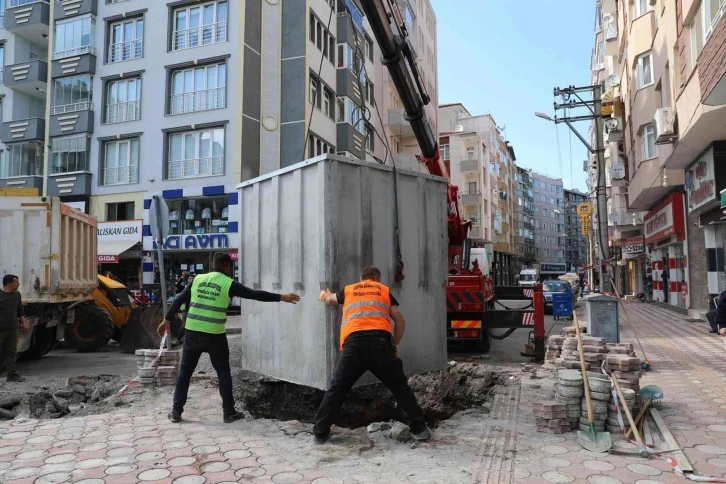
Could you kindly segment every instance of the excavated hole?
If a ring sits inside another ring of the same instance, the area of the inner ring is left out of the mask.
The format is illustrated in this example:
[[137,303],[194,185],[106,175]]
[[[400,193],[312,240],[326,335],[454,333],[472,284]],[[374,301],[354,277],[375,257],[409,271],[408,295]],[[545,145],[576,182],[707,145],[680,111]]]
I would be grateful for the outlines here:
[[[457,412],[471,408],[484,406],[491,401],[494,387],[503,381],[501,375],[490,366],[471,363],[455,363],[442,370],[411,377],[409,382],[423,410],[429,426],[436,427],[438,423],[449,418]],[[244,403],[244,407],[253,417],[283,420],[296,420],[307,423],[313,422],[318,407],[324,395],[323,391],[299,385],[246,373],[237,375],[235,383],[236,399]],[[387,388],[380,383],[352,389],[342,408],[336,425],[347,428],[359,428],[375,422],[389,421],[393,419],[404,421],[404,417]]]

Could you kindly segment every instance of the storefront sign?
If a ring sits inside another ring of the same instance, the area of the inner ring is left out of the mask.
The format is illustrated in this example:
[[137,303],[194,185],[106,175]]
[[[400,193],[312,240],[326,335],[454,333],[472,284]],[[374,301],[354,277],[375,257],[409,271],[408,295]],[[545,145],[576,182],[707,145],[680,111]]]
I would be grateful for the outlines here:
[[131,241],[136,243],[142,241],[142,230],[143,220],[130,220],[126,221],[98,222],[98,238],[99,242],[112,242]]
[[623,244],[623,255],[625,259],[633,258],[644,252],[645,248],[643,236],[639,236],[626,239]]
[[658,205],[644,217],[645,233],[645,244],[654,244],[660,240],[670,236],[676,234],[679,240],[685,239],[685,221],[682,192],[676,192],[668,197]]
[[716,181],[714,167],[713,148],[711,148],[693,165],[686,171],[686,188],[688,191],[688,206],[689,214],[699,210],[700,208],[717,200],[716,189]]
[[191,235],[173,235],[166,238],[163,249],[167,250],[202,250],[225,249],[229,248],[229,240],[226,234],[195,234]]
[[562,263],[540,263],[540,273],[566,273],[566,264]]
[[97,263],[100,264],[116,264],[120,262],[120,257],[117,255],[97,255]]

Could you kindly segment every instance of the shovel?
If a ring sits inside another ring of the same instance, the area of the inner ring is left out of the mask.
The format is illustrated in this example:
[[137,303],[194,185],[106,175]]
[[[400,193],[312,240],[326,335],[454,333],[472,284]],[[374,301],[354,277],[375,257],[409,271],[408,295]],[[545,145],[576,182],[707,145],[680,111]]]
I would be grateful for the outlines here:
[[583,377],[589,424],[589,431],[584,431],[578,430],[577,434],[580,445],[587,450],[598,453],[603,453],[608,451],[612,446],[612,440],[609,432],[597,432],[594,425],[594,421],[589,383],[587,372],[579,323],[576,312],[573,310],[573,318],[576,330],[576,334],[578,342],[578,348],[581,365],[581,370]]
[[641,437],[628,406],[621,389],[618,380],[614,374],[611,374],[610,376],[615,386],[617,394],[623,407],[623,410],[628,420],[631,429],[635,437],[638,447],[634,452],[638,454],[642,457],[649,457],[650,455]]

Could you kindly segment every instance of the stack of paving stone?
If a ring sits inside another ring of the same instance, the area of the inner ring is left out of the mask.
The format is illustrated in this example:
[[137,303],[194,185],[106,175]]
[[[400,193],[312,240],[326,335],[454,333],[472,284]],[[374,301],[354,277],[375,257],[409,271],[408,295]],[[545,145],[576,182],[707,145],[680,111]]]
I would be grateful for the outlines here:
[[156,372],[156,368],[152,367],[143,367],[138,369],[139,375],[139,384],[147,386],[153,386],[156,380],[155,377]]
[[592,371],[596,371],[600,370],[602,363],[607,355],[608,349],[604,339],[602,338],[583,336],[583,346],[584,358],[589,370]]
[[641,360],[637,357],[625,354],[613,353],[607,355],[607,366],[611,373],[618,379],[621,389],[628,389],[634,391],[635,395],[635,405],[638,409],[641,405],[640,392],[640,379],[642,375],[641,368]]
[[[610,397],[610,383],[606,376],[600,373],[589,370],[587,374],[589,383],[594,424],[596,431],[605,432],[606,423],[608,416],[608,401]],[[584,396],[581,400],[581,405],[582,415],[579,420],[579,429],[585,431],[589,430],[589,418],[587,410],[587,400]]]
[[561,354],[563,342],[565,341],[565,337],[557,335],[553,335],[548,338],[547,346],[547,350],[545,356],[545,361],[547,362],[554,363]]
[[139,374],[139,382],[143,385],[148,385],[167,386],[175,384],[181,357],[181,350],[162,350],[160,357],[158,349],[142,349],[136,351],[137,367]]
[[[610,433],[620,433],[621,430],[618,419],[617,408],[612,397],[608,403],[608,416],[606,428]],[[632,390],[625,388],[624,389],[621,384],[621,391],[631,413],[633,415],[635,408],[635,403],[636,393]],[[619,398],[618,399],[618,404],[622,417],[625,429],[625,431],[629,430],[630,426]]]
[[556,367],[562,369],[580,369],[581,367],[578,350],[578,343],[576,338],[568,337],[563,342],[560,352],[560,356],[556,361]]
[[159,366],[156,370],[156,385],[160,387],[167,386],[171,386],[175,385],[176,379],[178,372],[178,366]]
[[608,345],[608,350],[609,354],[620,354],[627,355],[632,357],[636,356],[634,350],[632,343],[612,343]]
[[566,415],[571,430],[576,429],[581,416],[580,405],[581,398],[584,394],[584,389],[583,378],[581,372],[577,370],[572,370],[562,369],[557,372],[557,382],[555,386],[555,402],[565,405]]
[[570,422],[567,416],[566,406],[555,401],[544,401],[542,402],[534,402],[533,409],[537,431],[555,434],[561,434],[571,430]]

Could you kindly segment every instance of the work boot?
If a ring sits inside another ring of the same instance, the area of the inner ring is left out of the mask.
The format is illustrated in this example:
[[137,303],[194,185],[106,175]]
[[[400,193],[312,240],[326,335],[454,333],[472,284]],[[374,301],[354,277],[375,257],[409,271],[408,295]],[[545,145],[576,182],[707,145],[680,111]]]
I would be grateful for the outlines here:
[[226,423],[231,423],[238,420],[246,418],[245,417],[245,415],[241,412],[235,411],[232,413],[226,414],[225,413],[223,419],[225,424]]
[[423,430],[417,433],[412,433],[412,436],[415,440],[420,441],[424,441],[429,439],[430,437],[430,431],[428,427],[425,427]]
[[170,411],[168,415],[169,420],[174,423],[178,423],[182,421],[182,417],[180,413],[177,413],[173,411]]
[[12,373],[14,374],[9,374],[7,377],[7,382],[25,382],[26,380],[25,378],[16,373]]

